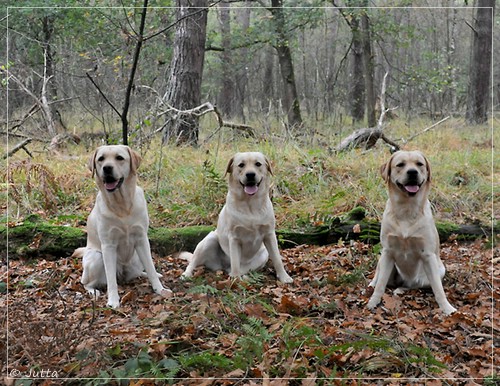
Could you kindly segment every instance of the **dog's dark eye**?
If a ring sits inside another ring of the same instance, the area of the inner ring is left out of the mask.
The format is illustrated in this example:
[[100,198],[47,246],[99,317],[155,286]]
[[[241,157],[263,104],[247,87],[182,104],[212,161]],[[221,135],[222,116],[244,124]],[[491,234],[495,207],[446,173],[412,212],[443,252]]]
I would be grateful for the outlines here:
[[417,162],[417,166],[422,167],[420,166],[424,166],[425,165],[421,162]]
[[238,165],[239,168],[243,168],[245,165],[243,162]]
[[263,165],[259,162],[257,162],[256,161],[255,166],[260,167]]
[[124,157],[119,155],[117,157],[116,155],[116,160],[120,161],[124,160]]
[[395,166],[398,167],[400,168],[405,166],[405,163],[403,162],[399,163]]
[[100,162],[104,161],[105,157],[104,159],[104,156],[102,156],[98,158],[97,161]]

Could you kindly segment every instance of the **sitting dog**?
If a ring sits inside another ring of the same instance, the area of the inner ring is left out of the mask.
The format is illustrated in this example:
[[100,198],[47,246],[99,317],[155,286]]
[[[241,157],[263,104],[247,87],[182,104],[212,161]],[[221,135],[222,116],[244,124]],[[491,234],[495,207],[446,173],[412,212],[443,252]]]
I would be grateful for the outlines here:
[[83,273],[81,281],[85,288],[92,294],[99,295],[98,289],[104,289],[107,285],[108,297],[108,306],[115,308],[119,307],[120,301],[118,293],[117,282],[128,281],[138,277],[147,275],[154,291],[162,296],[166,297],[171,295],[171,291],[163,287],[159,279],[161,275],[157,273],[153,264],[147,232],[149,224],[146,202],[143,191],[137,184],[137,177],[136,172],[141,160],[140,155],[127,146],[117,145],[99,147],[90,158],[89,167],[96,181],[99,190],[94,207],[89,216],[87,224],[87,247],[76,249],[73,256],[83,258]]
[[279,252],[275,229],[275,217],[269,193],[271,169],[269,162],[262,153],[256,152],[238,153],[228,162],[226,174],[229,174],[228,191],[226,202],[219,216],[216,230],[208,234],[197,246],[193,254],[186,252],[181,253],[180,257],[189,260],[188,265],[182,276],[191,277],[196,266],[203,265],[212,270],[225,270],[232,277],[239,277],[264,266],[270,257],[280,281],[286,283],[292,283],[292,279],[286,272]]
[[445,268],[439,256],[439,236],[432,215],[430,203],[428,197],[431,180],[431,171],[429,163],[422,153],[415,151],[397,151],[381,169],[382,175],[388,185],[389,197],[385,209],[381,226],[381,237],[382,253],[376,269],[374,278],[370,284],[375,289],[368,303],[368,309],[374,309],[379,303],[387,285],[399,287],[396,291],[400,292],[406,288],[416,288],[431,287],[440,308],[444,314],[449,315],[457,310],[447,301],[442,282],[445,272]]

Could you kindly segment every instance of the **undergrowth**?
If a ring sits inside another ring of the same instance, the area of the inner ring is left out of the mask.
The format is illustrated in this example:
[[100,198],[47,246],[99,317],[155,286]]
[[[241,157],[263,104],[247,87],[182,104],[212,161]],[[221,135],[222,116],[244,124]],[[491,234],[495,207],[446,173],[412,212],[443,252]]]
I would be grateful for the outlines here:
[[[380,141],[374,149],[367,151],[358,149],[338,154],[330,152],[340,140],[334,133],[310,138],[293,139],[279,135],[259,140],[242,138],[235,140],[231,132],[220,130],[220,137],[197,148],[164,146],[160,162],[159,140],[151,143],[143,153],[143,162],[139,170],[139,183],[145,188],[152,226],[174,227],[203,224],[214,225],[224,202],[227,190],[224,174],[227,162],[234,152],[256,150],[264,152],[271,161],[274,173],[272,193],[278,228],[298,228],[313,224],[317,218],[345,213],[357,206],[365,207],[368,217],[380,218],[387,198],[386,189],[379,173],[380,166],[390,158],[389,148]],[[484,204],[492,200],[491,151],[491,129],[485,126],[472,129],[459,120],[449,120],[403,146],[403,139],[423,130],[430,123],[421,121],[405,122],[391,122],[385,130],[388,137],[399,141],[405,149],[421,149],[430,160],[432,167],[433,187],[430,197],[437,218],[461,223],[491,220],[491,206]],[[87,215],[96,193],[96,188],[86,167],[88,156],[85,146],[73,147],[68,151],[70,159],[53,156],[41,151],[30,161],[20,152],[11,157],[3,173],[8,183],[10,217],[21,218],[36,211],[49,218],[69,213]],[[349,128],[343,127],[341,132],[348,132]]]

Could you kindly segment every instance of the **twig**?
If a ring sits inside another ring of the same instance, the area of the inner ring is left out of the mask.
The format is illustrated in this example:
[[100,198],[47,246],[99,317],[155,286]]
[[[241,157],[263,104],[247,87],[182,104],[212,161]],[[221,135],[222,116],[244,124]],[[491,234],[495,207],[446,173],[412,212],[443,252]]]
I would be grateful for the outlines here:
[[86,75],[92,83],[95,86],[99,93],[113,110],[114,110],[117,114],[121,119],[121,114],[117,109],[106,96],[102,91],[95,81],[93,79],[87,71],[86,74]]
[[440,124],[449,119],[452,116],[448,116],[430,126],[420,132],[415,134],[407,139],[408,140],[402,139],[403,143],[407,143],[409,142],[418,136],[425,133]]

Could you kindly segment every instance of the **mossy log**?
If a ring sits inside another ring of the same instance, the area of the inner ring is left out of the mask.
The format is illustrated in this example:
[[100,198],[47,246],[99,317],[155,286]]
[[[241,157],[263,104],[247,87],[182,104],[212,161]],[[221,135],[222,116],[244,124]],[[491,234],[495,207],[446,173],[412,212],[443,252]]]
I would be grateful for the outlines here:
[[[6,259],[7,255],[11,258],[39,258],[56,259],[70,256],[75,249],[86,245],[86,231],[81,228],[49,224],[36,216],[31,216],[20,224],[0,225],[0,259]],[[277,230],[277,236],[281,248],[288,248],[303,244],[316,245],[325,245],[337,242],[339,239],[348,240],[355,239],[364,241],[368,243],[379,243],[380,223],[365,218],[365,212],[363,208],[356,208],[344,216],[331,219],[328,224],[306,230]],[[149,237],[152,251],[164,256],[184,250],[193,251],[196,246],[214,227],[208,226],[194,226],[181,228],[150,228]],[[497,224],[494,228],[478,224],[468,225],[457,225],[450,223],[437,222],[437,227],[441,242],[448,240],[452,236],[460,240],[469,240],[492,236],[492,230],[495,235],[500,233],[500,228]]]

